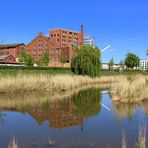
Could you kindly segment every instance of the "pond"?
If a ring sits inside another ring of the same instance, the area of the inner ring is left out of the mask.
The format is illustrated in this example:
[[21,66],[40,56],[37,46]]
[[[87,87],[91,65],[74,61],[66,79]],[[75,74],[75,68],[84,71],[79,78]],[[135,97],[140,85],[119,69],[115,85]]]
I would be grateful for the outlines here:
[[72,94],[67,95],[63,94],[55,95],[53,92],[51,96],[47,93],[40,93],[36,94],[32,93],[24,94],[12,94],[0,95],[0,148],[8,148],[8,145],[14,136],[20,148],[48,148],[52,147],[59,148],[121,148],[122,133],[124,132],[127,140],[128,146],[130,148],[135,144],[138,138],[138,130],[140,123],[144,120],[147,124],[148,118],[148,102],[144,102],[140,104],[130,104],[112,103],[110,95],[107,91],[103,91],[99,88],[95,87],[91,87]]

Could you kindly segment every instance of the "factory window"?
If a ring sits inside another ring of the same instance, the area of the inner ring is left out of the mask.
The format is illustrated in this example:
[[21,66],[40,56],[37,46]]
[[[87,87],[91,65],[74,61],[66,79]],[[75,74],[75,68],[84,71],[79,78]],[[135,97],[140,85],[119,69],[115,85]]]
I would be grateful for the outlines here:
[[41,40],[39,40],[38,44],[40,47],[43,43],[43,41]]

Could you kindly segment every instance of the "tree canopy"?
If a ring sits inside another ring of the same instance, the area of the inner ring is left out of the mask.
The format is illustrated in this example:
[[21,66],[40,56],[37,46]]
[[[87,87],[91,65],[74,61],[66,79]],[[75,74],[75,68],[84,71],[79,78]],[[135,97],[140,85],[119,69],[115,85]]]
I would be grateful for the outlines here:
[[136,55],[132,53],[128,53],[126,56],[125,61],[125,65],[129,68],[133,68],[139,66],[140,58]]
[[100,51],[97,47],[95,48],[94,48],[90,46],[83,46],[78,49],[77,47],[76,49],[76,53],[74,49],[74,55],[72,59],[71,66],[72,71],[77,74],[83,75],[87,75],[91,77],[95,77],[99,75],[100,69],[100,65],[101,55]]

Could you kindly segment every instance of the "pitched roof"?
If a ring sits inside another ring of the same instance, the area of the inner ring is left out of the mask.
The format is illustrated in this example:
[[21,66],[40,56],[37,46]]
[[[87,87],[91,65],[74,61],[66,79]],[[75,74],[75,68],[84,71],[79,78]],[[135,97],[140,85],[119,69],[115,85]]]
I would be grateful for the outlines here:
[[4,56],[0,56],[0,60],[3,60],[10,56],[14,58],[12,55],[2,55]]
[[19,43],[17,44],[0,44],[0,49],[15,48],[21,45],[26,45],[23,43]]

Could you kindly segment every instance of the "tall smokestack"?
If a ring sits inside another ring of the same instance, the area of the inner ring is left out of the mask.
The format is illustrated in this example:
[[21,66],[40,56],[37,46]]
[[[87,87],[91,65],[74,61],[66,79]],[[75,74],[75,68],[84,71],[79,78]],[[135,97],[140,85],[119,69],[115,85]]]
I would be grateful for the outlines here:
[[84,25],[81,25],[81,35],[82,47],[84,44]]

